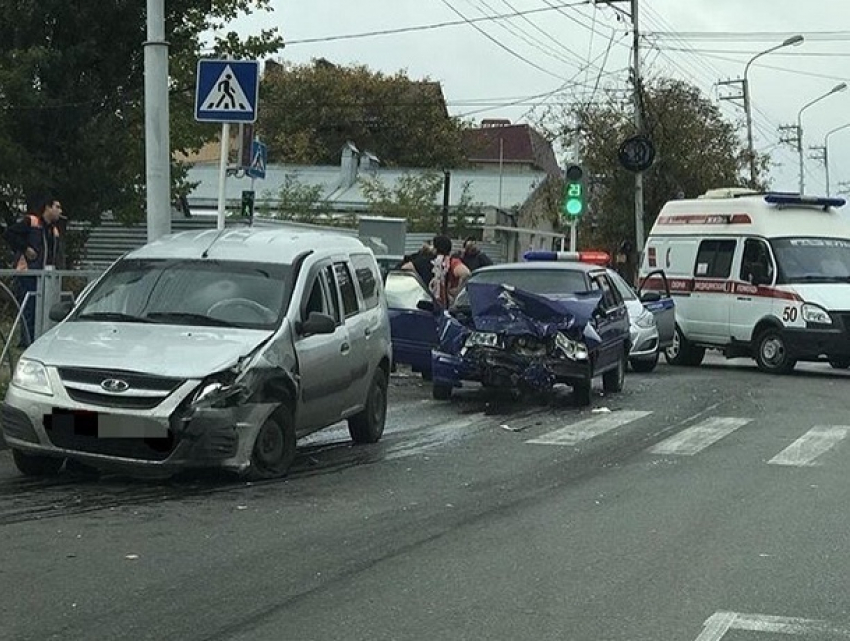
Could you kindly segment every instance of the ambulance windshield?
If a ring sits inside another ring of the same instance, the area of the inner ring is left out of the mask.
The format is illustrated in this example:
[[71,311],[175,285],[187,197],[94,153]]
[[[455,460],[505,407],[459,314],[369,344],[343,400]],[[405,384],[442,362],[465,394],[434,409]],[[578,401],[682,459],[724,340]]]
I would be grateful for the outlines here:
[[782,239],[773,239],[771,243],[779,266],[781,281],[786,283],[803,282],[850,282],[850,239],[814,238],[786,238]]

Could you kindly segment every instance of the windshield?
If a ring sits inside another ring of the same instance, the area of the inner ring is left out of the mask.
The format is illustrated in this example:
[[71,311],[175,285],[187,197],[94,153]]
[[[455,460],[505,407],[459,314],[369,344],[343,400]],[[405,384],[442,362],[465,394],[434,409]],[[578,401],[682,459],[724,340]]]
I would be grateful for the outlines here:
[[290,295],[290,265],[208,260],[123,260],[98,284],[76,312],[72,320],[80,321],[103,320],[122,322],[144,322],[196,326],[200,325],[266,329],[273,328],[284,311]]
[[810,238],[773,239],[771,242],[779,267],[782,282],[790,283],[797,282],[850,282],[850,239]]
[[[477,272],[470,278],[469,282],[501,285],[507,285],[539,295],[564,297],[572,294],[589,291],[584,272],[559,269],[506,269],[504,270],[489,270]],[[458,295],[454,306],[461,307],[469,307],[468,297],[465,287]]]

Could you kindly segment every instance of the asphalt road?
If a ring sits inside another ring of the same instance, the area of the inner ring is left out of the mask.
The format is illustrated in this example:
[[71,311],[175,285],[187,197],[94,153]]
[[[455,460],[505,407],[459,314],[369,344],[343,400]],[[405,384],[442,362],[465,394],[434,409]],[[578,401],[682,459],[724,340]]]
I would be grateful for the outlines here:
[[430,401],[429,389],[411,375],[394,376],[386,437],[375,446],[351,446],[342,427],[304,441],[294,471],[287,480],[250,484],[215,475],[197,475],[155,484],[114,477],[94,481],[67,476],[48,482],[20,478],[5,451],[0,456],[0,639],[330,640],[455,640],[766,641],[785,638],[850,639],[850,519],[848,373],[811,365],[786,378],[761,375],[750,362],[713,359],[699,369],[660,368],[649,375],[629,374],[624,394],[594,398],[593,411],[574,408],[568,389],[549,399],[513,403],[477,390],[464,391],[449,403]]

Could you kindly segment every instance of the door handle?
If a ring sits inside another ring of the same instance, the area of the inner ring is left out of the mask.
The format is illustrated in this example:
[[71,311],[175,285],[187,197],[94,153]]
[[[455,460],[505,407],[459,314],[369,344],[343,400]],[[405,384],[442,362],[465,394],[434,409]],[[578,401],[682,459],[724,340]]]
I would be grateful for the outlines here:
[[750,301],[752,300],[751,297],[743,297],[739,296],[738,298],[737,296],[737,300],[744,301]]
[[341,345],[340,352],[344,354],[345,354],[349,353],[350,349],[350,345],[346,342]]

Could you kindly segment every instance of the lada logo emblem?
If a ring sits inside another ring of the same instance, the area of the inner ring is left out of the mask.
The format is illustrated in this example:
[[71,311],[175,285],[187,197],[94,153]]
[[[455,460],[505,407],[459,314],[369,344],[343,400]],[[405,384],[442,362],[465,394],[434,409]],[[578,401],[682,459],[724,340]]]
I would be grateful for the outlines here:
[[101,386],[105,391],[113,393],[120,393],[125,391],[129,389],[129,385],[126,381],[118,379],[107,379],[101,382]]

